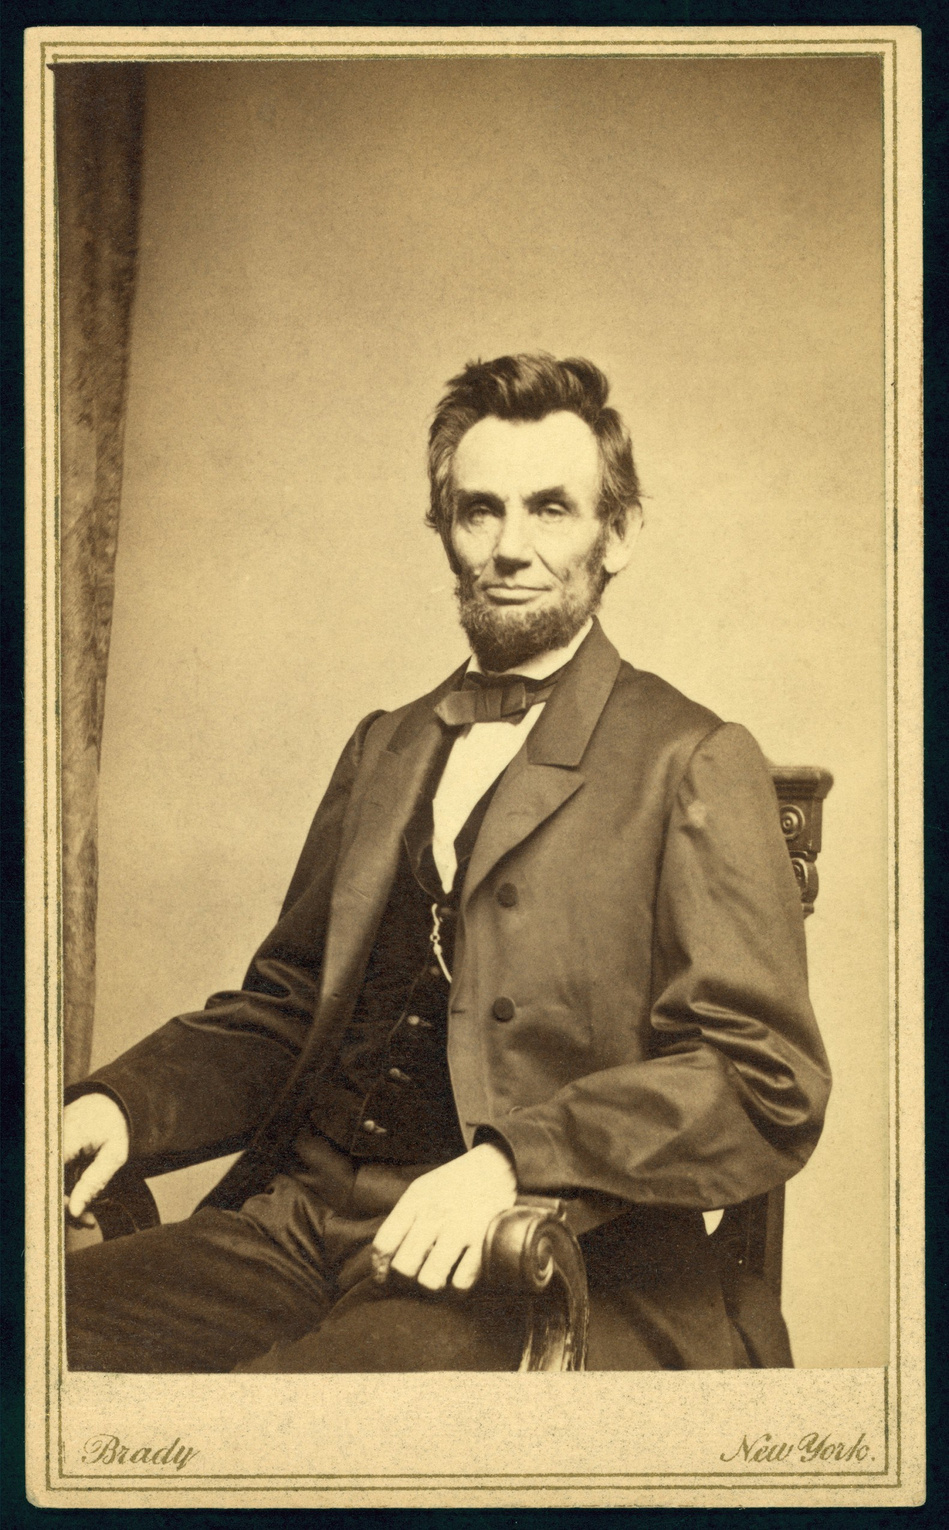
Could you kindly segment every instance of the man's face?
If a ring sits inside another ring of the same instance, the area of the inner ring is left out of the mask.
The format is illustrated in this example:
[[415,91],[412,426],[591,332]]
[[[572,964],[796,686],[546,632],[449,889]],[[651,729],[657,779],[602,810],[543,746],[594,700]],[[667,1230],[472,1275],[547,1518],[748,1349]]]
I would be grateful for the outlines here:
[[605,525],[597,511],[601,478],[599,450],[591,429],[573,412],[556,412],[538,421],[507,421],[491,416],[476,423],[461,439],[453,463],[453,515],[450,539],[459,574],[458,589],[461,621],[481,665],[494,671],[509,668],[571,640],[599,605],[604,572],[615,573],[628,562],[630,538]]

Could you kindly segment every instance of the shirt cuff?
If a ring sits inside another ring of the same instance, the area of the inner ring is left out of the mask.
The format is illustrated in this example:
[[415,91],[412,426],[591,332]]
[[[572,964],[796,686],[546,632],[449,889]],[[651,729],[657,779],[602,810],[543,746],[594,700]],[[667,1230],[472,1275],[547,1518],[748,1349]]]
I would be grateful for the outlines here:
[[125,1102],[119,1094],[111,1087],[94,1079],[87,1079],[67,1086],[64,1092],[64,1106],[68,1106],[75,1100],[91,1093],[102,1093],[112,1100],[122,1111],[125,1117],[131,1141],[131,1115]]

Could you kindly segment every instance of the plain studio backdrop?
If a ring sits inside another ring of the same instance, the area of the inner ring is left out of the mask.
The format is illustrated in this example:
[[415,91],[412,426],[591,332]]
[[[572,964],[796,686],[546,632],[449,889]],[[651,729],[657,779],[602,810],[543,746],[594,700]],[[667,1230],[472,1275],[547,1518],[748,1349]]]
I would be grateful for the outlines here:
[[[249,957],[274,920],[310,820],[339,751],[363,714],[411,700],[465,656],[441,545],[425,527],[424,432],[444,382],[469,359],[524,349],[589,356],[605,370],[631,430],[645,492],[646,523],[632,567],[608,592],[603,625],[624,656],[753,732],[771,761],[826,765],[837,780],[826,806],[820,896],[808,932],[813,999],[836,1073],[822,1144],[788,1193],[784,1305],[799,1366],[878,1366],[888,1359],[886,741],[881,84],[874,60],[518,59],[158,64],[148,66],[140,270],[134,313],[115,611],[102,748],[96,1064],[219,988],[239,986]],[[218,1166],[156,1181],[166,1217],[183,1215]]]

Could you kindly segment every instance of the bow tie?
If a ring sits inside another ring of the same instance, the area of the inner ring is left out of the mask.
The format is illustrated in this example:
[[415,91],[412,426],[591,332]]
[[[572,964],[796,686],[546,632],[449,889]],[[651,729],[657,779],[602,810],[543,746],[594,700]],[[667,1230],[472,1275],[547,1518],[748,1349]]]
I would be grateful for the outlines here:
[[466,673],[461,688],[446,695],[433,709],[448,727],[461,727],[473,723],[498,721],[519,722],[531,707],[548,699],[562,671],[540,680],[516,674],[491,675],[478,672]]

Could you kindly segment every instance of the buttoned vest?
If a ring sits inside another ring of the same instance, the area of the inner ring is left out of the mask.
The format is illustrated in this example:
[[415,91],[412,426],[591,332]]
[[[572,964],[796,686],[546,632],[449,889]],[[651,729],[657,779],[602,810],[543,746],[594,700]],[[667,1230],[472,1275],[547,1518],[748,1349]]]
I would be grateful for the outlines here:
[[451,892],[443,892],[432,854],[432,800],[454,737],[449,733],[403,840],[398,867],[374,942],[353,1016],[342,1038],[335,1063],[315,1087],[309,1116],[310,1126],[356,1160],[440,1164],[466,1151],[454,1103],[447,1061],[447,1036],[449,984],[459,899],[471,853],[500,776],[478,802],[455,841],[458,864]]

